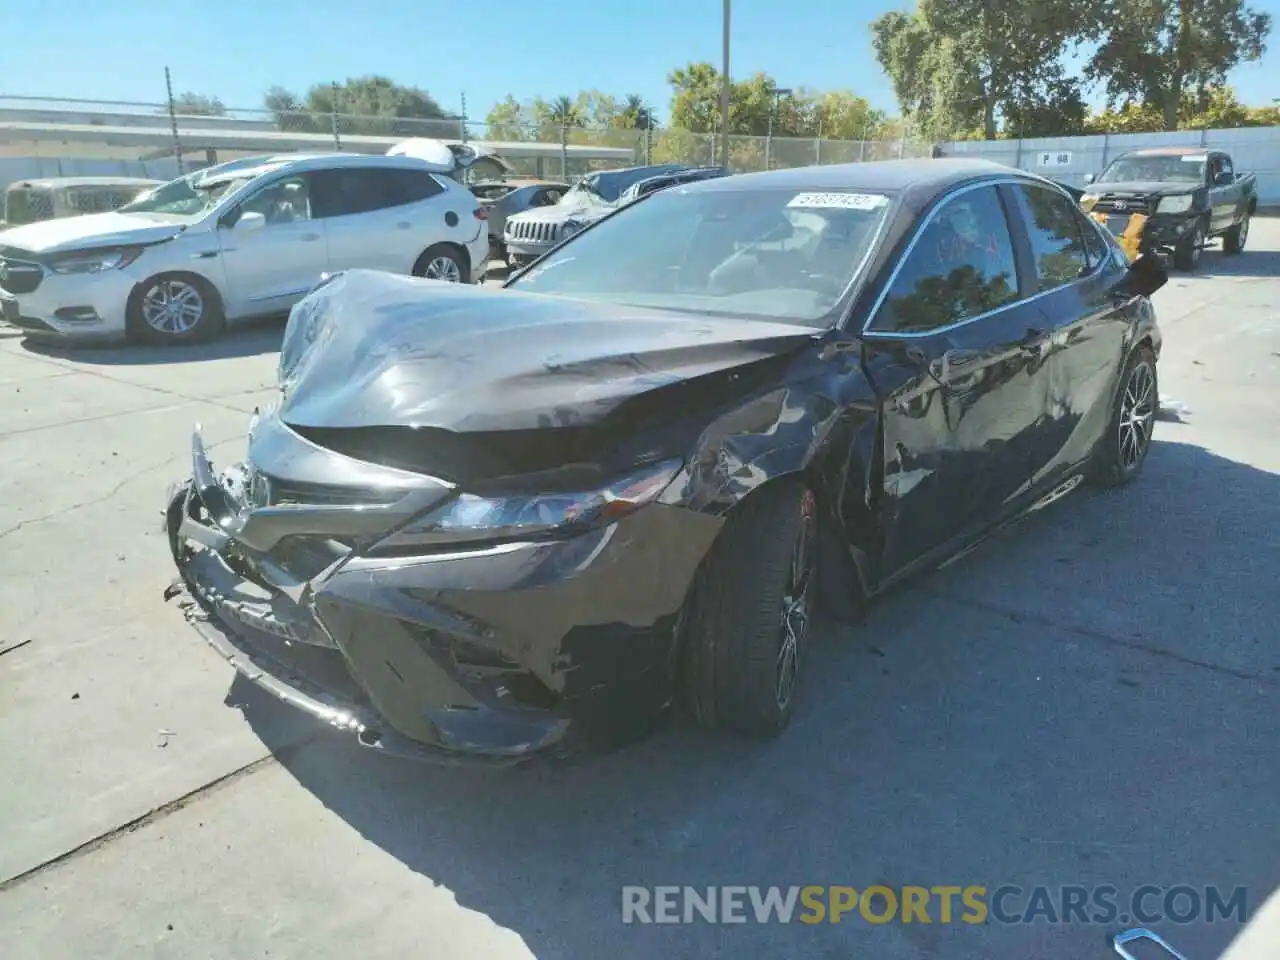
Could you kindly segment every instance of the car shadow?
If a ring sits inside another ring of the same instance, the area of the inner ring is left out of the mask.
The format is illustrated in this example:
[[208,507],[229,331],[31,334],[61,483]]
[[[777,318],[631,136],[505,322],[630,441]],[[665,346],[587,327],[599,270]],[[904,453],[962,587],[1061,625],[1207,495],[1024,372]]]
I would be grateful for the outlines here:
[[[1280,787],[1275,751],[1280,719],[1255,698],[1234,650],[1217,651],[1223,671],[1176,652],[1156,657],[1113,623],[1065,634],[1047,620],[1067,619],[1067,611],[1125,604],[1160,630],[1198,631],[1213,621],[1239,644],[1270,643],[1274,631],[1263,613],[1246,623],[1248,604],[1272,610],[1280,556],[1256,550],[1256,530],[1280,528],[1280,477],[1175,440],[1158,440],[1139,482],[1126,490],[1076,494],[988,541],[969,557],[875,603],[857,628],[823,624],[812,651],[805,698],[784,737],[754,744],[671,725],[645,742],[605,756],[496,771],[437,768],[385,759],[328,729],[298,750],[295,714],[274,700],[244,694],[250,685],[237,676],[229,697],[295,780],[363,837],[520,937],[537,957],[845,957],[852,949],[882,958],[1035,955],[1043,960],[1080,956],[1079,942],[1103,935],[1074,926],[872,924],[624,926],[620,918],[622,885],[986,884],[1179,883],[1185,877],[1218,878],[1226,855],[1232,884],[1264,884],[1280,857],[1270,801]],[[1178,928],[1174,938],[1189,955],[1216,956],[1237,928],[1220,923]],[[1029,583],[1047,586],[1024,602],[1060,604],[1053,610],[1001,610],[983,591],[1005,581],[1026,598]],[[1085,576],[1087,561],[1104,568],[1108,577]],[[1068,540],[1084,552],[1063,563]],[[1154,589],[1164,576],[1176,589]]]
[[1252,250],[1247,248],[1240,254],[1226,255],[1219,246],[1206,249],[1194,271],[1189,273],[1170,268],[1169,274],[1171,279],[1209,279],[1229,277],[1250,278],[1271,278],[1280,277],[1280,252],[1268,250]]
[[80,345],[72,343],[49,343],[27,339],[22,342],[22,349],[34,354],[102,366],[142,366],[249,357],[277,352],[280,348],[285,316],[259,319],[233,327],[211,342],[187,345],[157,346],[130,344],[108,345]]

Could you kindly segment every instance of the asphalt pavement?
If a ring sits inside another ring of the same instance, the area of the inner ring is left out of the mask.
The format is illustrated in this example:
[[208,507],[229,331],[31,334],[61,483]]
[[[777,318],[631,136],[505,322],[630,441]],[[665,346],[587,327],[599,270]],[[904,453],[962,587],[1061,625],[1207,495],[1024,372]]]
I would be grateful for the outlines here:
[[[824,626],[813,653],[806,697],[788,733],[763,747],[670,729],[633,748],[575,764],[491,772],[426,767],[385,759],[261,696],[199,639],[161,594],[173,575],[158,515],[168,482],[186,474],[191,424],[201,421],[215,457],[238,457],[251,411],[272,397],[280,324],[259,325],[202,349],[54,351],[0,338],[0,772],[0,955],[4,960],[249,958],[487,960],[515,958],[955,958],[1063,960],[1107,956],[1108,923],[869,923],[853,912],[840,923],[623,925],[623,885],[1020,886],[1247,887],[1250,911],[1280,884],[1280,653],[1275,626],[1280,598],[1280,220],[1259,220],[1243,257],[1208,252],[1196,276],[1176,275],[1156,299],[1166,341],[1161,392],[1186,406],[1182,422],[1162,421],[1143,478],[1127,491],[1076,493],[960,561],[885,598],[855,627]],[[1199,921],[1157,926],[1193,960],[1215,957],[1237,927]]]

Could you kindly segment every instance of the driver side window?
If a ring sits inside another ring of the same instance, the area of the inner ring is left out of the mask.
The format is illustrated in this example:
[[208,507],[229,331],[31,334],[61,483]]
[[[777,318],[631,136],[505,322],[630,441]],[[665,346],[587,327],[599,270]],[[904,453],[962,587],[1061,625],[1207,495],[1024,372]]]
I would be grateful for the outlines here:
[[255,212],[263,215],[269,225],[311,220],[310,190],[307,180],[303,175],[283,178],[265,186],[241,205],[240,213]]
[[887,332],[925,332],[958,323],[1012,302],[1019,296],[1013,246],[1002,201],[994,185],[968,190],[944,202],[915,241],[868,329]]

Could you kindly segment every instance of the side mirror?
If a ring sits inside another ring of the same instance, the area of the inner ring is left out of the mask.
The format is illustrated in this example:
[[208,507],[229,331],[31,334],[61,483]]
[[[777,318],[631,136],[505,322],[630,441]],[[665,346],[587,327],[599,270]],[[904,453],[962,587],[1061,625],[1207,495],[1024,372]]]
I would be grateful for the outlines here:
[[1085,175],[1084,180],[1085,184],[1091,184],[1095,182],[1096,178],[1095,174],[1090,173]]
[[1131,296],[1151,296],[1168,282],[1168,274],[1158,256],[1145,253],[1135,258],[1130,265],[1124,283],[1124,291]]
[[1221,172],[1214,177],[1214,185],[1219,186],[1227,186],[1232,184],[1234,179],[1233,174],[1229,172]]
[[266,219],[265,215],[259,212],[251,211],[246,211],[241,213],[234,225],[233,230],[238,233],[247,233],[259,230],[266,226]]

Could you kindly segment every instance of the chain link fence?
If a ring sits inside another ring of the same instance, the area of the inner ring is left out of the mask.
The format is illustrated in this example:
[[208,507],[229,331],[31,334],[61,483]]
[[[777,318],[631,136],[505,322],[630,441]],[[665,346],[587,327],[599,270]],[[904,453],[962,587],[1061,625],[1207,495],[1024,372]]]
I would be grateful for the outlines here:
[[[218,103],[217,115],[183,113],[181,100],[155,103],[0,96],[0,181],[20,158],[31,171],[8,176],[8,180],[30,177],[97,173],[122,175],[142,164],[154,167],[167,160],[184,172],[226,160],[267,153],[346,151],[383,154],[394,142],[419,137],[491,147],[517,174],[570,180],[592,170],[652,163],[719,164],[719,136],[675,129],[596,129],[550,121],[537,125],[480,123],[460,117],[433,119],[313,111],[227,108]],[[736,172],[929,156],[933,146],[907,135],[891,140],[854,141],[808,138],[730,136],[729,167]]]

